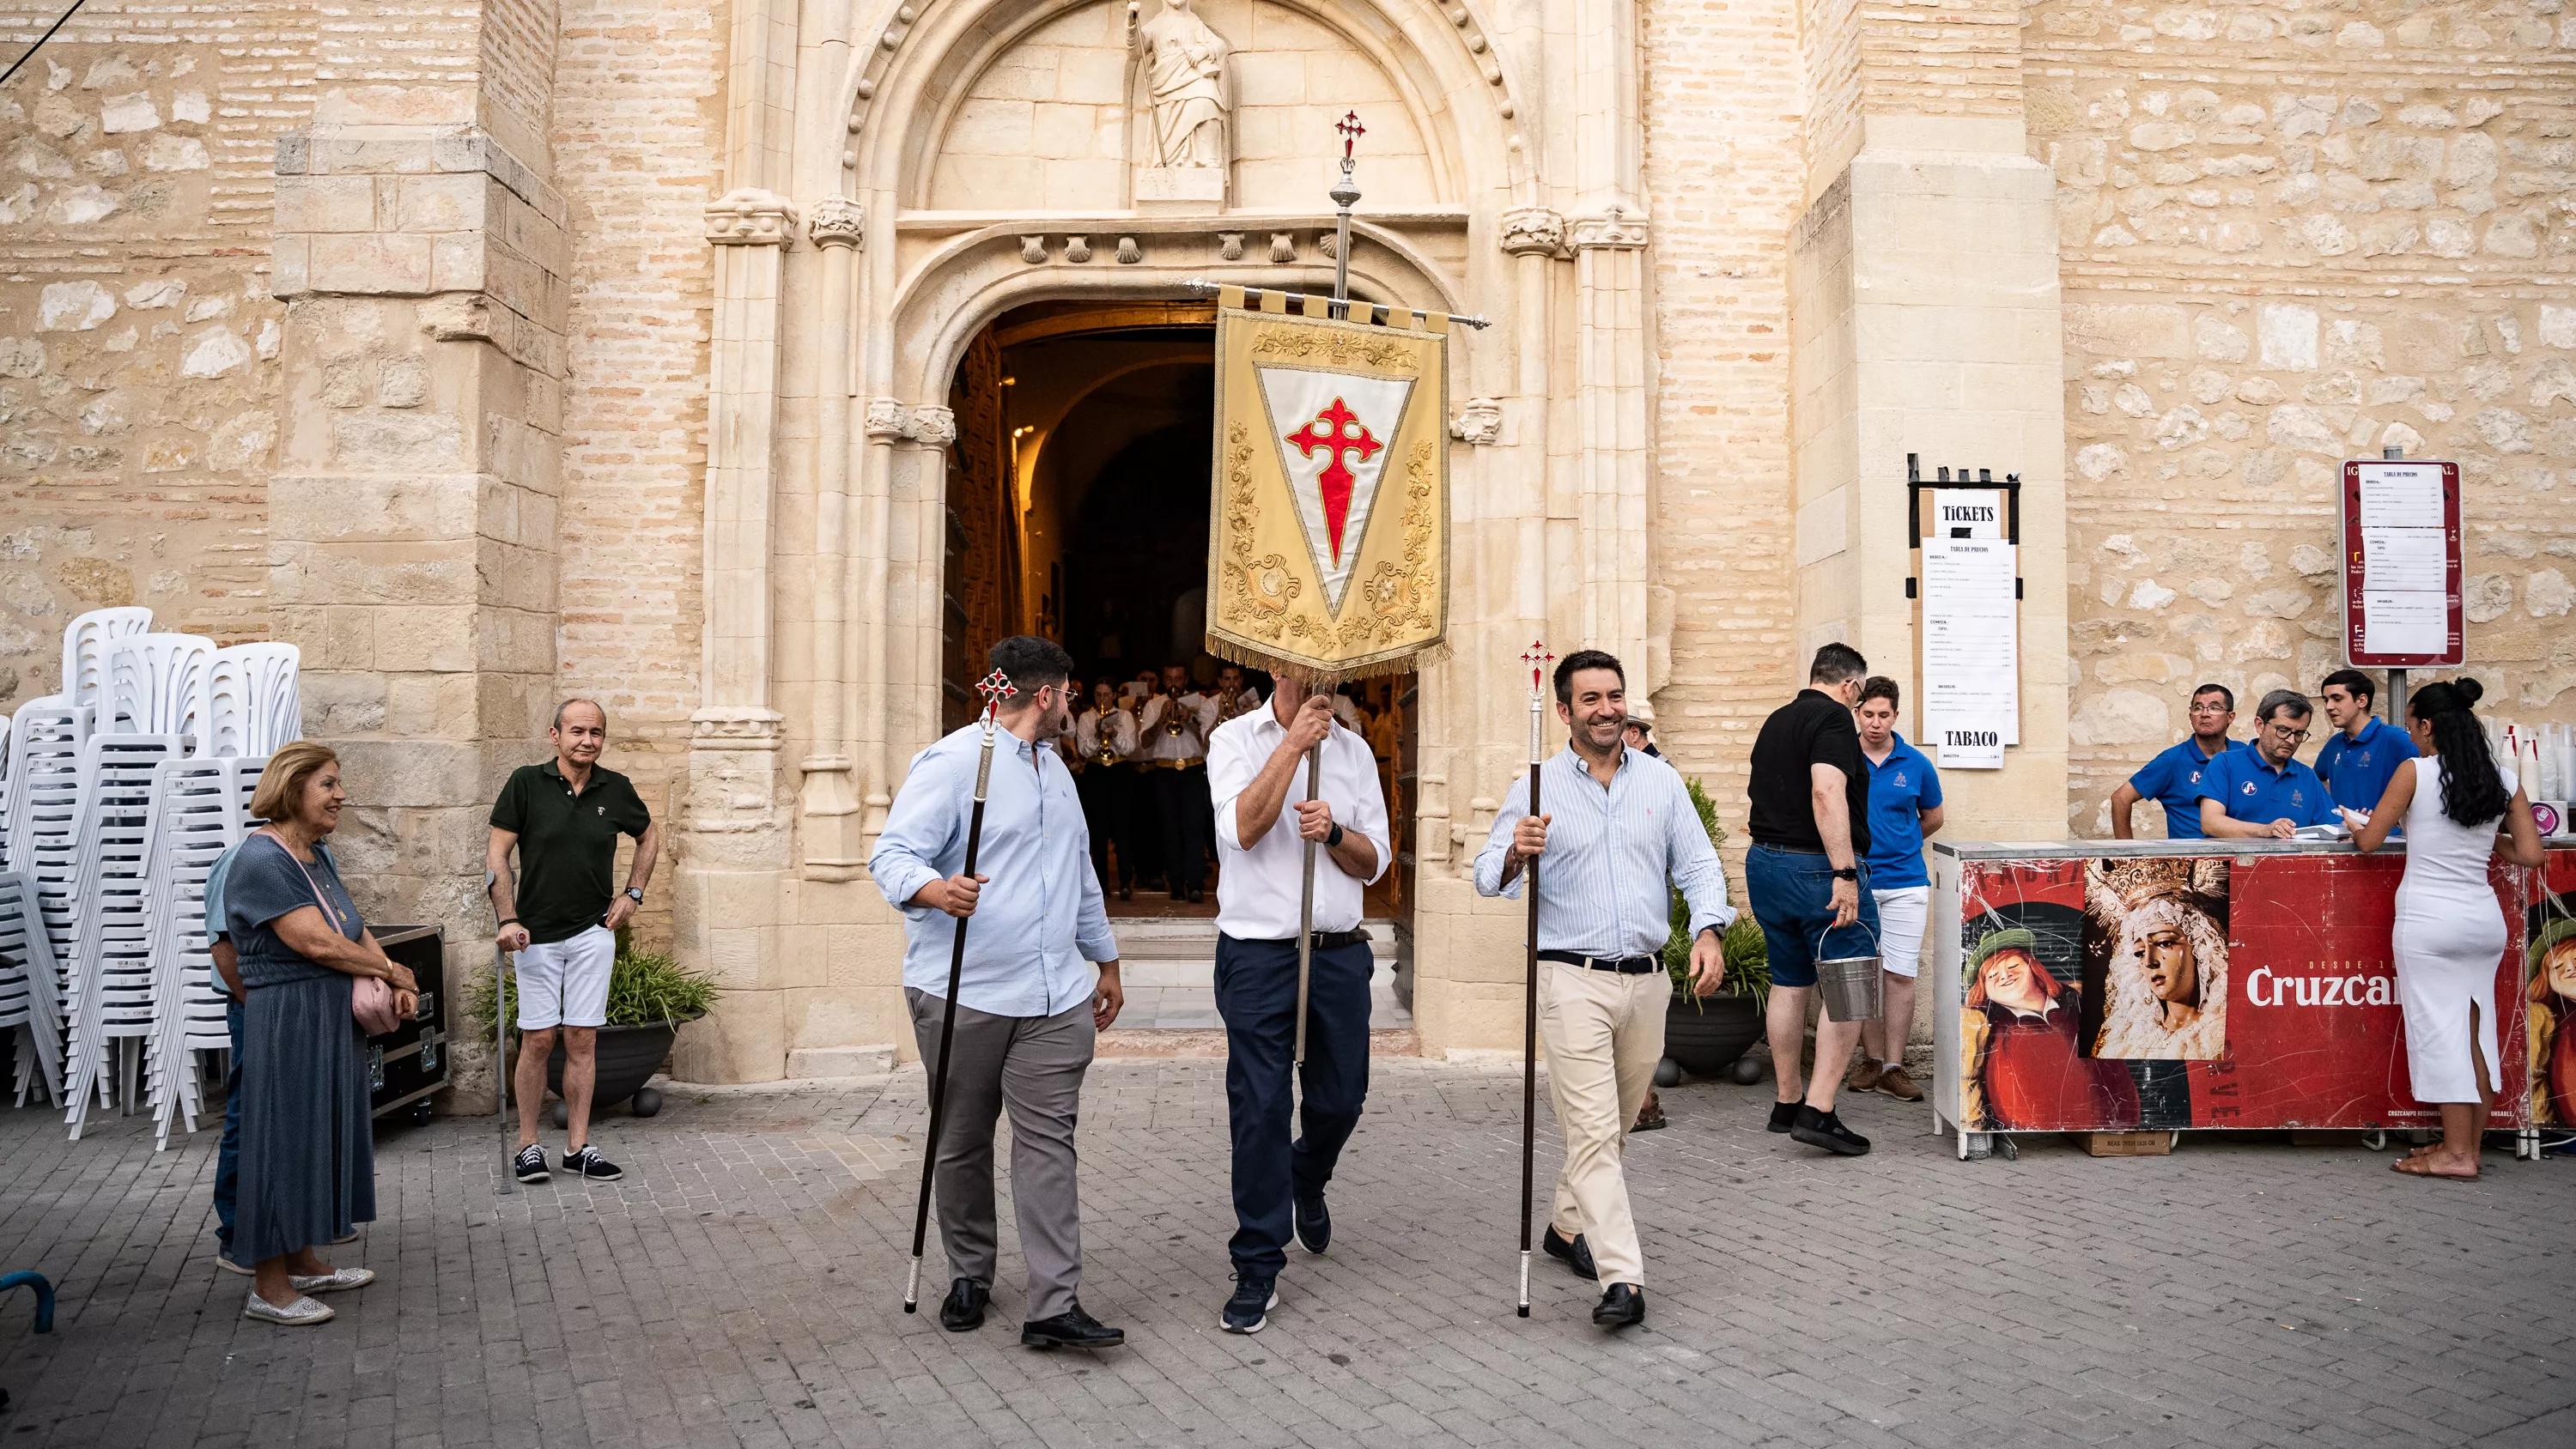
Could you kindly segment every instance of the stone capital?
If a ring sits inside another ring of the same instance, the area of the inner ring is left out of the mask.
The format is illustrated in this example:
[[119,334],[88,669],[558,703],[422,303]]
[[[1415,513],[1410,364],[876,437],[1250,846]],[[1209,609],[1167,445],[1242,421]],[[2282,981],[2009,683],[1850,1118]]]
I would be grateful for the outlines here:
[[1549,208],[1533,206],[1513,209],[1502,214],[1499,244],[1501,249],[1512,256],[1532,255],[1565,256],[1565,222],[1561,214]]
[[785,198],[760,188],[739,188],[709,204],[705,211],[706,239],[715,245],[768,245],[783,246],[791,240],[796,220],[795,208]]
[[855,248],[863,245],[864,209],[857,201],[834,194],[816,202],[807,211],[807,232],[812,241],[819,246],[841,246]]
[[906,436],[910,420],[908,412],[898,399],[890,397],[875,397],[867,402],[864,417],[864,429],[867,436],[877,440],[892,440]]
[[955,415],[949,407],[935,405],[923,405],[913,409],[912,425],[909,435],[918,442],[934,447],[945,447],[954,442],[957,434]]
[[691,750],[718,751],[778,751],[781,740],[784,717],[772,709],[744,706],[704,706],[690,715]]
[[1499,440],[1502,421],[1501,400],[1488,395],[1467,399],[1450,427],[1451,437],[1474,446],[1490,446]]
[[1577,218],[1572,222],[1572,246],[1576,251],[1601,249],[1641,249],[1647,244],[1648,228],[1645,216],[1639,212],[1615,204],[1602,214]]

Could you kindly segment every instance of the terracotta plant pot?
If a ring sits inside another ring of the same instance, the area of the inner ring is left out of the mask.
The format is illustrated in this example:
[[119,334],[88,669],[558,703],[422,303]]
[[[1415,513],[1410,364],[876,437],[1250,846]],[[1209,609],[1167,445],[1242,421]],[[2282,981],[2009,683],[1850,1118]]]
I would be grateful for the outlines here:
[[1726,993],[1696,999],[1677,992],[1672,998],[1667,1017],[1665,1055],[1693,1076],[1712,1077],[1723,1073],[1756,1042],[1762,1039],[1765,1028],[1763,1011],[1754,996]]

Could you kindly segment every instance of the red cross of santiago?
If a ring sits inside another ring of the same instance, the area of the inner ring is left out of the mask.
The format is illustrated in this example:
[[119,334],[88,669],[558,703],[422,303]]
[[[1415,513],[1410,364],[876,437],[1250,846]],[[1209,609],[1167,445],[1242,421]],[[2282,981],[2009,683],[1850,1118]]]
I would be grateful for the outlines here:
[[1318,448],[1328,449],[1328,462],[1318,479],[1334,566],[1339,567],[1343,550],[1343,534],[1357,477],[1343,462],[1343,453],[1353,452],[1363,464],[1384,447],[1347,407],[1343,398],[1336,395],[1331,404],[1284,439],[1309,459]]

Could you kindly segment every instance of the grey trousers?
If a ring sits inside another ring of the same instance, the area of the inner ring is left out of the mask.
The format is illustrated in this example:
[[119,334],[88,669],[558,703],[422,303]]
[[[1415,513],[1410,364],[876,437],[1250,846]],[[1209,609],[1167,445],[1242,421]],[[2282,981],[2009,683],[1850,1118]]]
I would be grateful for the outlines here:
[[[993,1148],[999,1112],[1007,1105],[1013,1129],[1012,1179],[1017,1223],[1028,1268],[1027,1319],[1051,1318],[1073,1308],[1080,1277],[1081,1251],[1075,1138],[1080,1090],[1093,1057],[1096,1035],[1088,999],[1052,1017],[1007,1017],[959,1006],[935,1178],[940,1233],[952,1278],[968,1278],[989,1286],[994,1282],[997,1246]],[[935,1079],[945,999],[907,987],[916,1039],[926,1068]]]

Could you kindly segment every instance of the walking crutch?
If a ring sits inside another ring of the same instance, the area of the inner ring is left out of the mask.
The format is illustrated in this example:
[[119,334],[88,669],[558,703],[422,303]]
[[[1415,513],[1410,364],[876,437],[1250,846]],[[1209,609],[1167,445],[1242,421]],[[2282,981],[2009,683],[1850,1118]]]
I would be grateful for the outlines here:
[[[1524,1117],[1521,1150],[1518,1317],[1527,1318],[1530,1312],[1529,1288],[1532,1253],[1532,1202],[1534,1183],[1535,1062],[1537,1041],[1537,998],[1539,891],[1539,857],[1524,862],[1524,889],[1527,905],[1524,1046]],[[1544,668],[1553,657],[1544,650],[1543,642],[1535,640],[1521,661],[1530,666],[1530,762],[1526,816],[1534,819],[1541,814],[1541,794]]]
[[[903,1308],[906,1315],[917,1312],[918,1290],[938,1147],[944,1122],[946,1094],[957,1003],[970,915],[956,919],[937,1061],[932,1080],[930,1108]],[[960,874],[974,877],[984,819],[996,734],[997,703],[1018,693],[997,668],[976,686],[987,701],[981,721],[982,738],[963,864]]]
[[[504,1161],[509,1161],[514,1143],[510,1113],[511,1080],[507,1047],[509,1020],[506,990],[507,954],[498,943],[498,907],[492,903],[492,890],[497,878],[496,873],[486,870],[484,896],[494,915],[494,1003],[496,1046],[494,1065],[496,1077],[496,1117],[505,1144]],[[504,1171],[496,1195],[516,1195],[514,1172]]]

